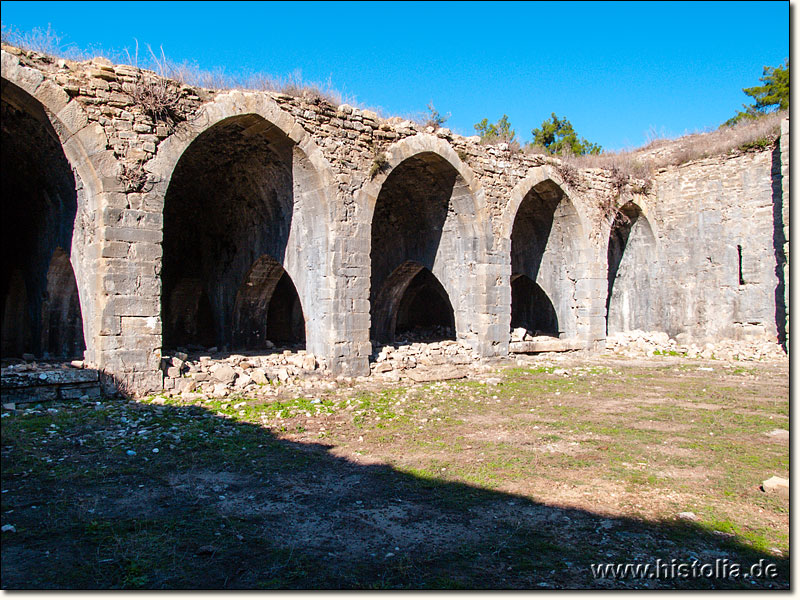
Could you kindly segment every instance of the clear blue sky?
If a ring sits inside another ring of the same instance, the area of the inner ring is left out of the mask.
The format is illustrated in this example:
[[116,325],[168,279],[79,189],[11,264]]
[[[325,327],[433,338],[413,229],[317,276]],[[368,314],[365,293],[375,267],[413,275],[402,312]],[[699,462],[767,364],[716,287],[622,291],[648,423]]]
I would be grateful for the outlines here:
[[228,73],[258,71],[281,77],[299,69],[306,81],[332,81],[334,87],[364,105],[402,116],[423,111],[430,100],[442,113],[452,113],[447,125],[460,134],[474,135],[473,124],[487,116],[492,122],[506,113],[522,141],[553,112],[570,119],[579,134],[609,150],[640,146],[650,130],[672,136],[716,126],[734,114],[748,99],[740,89],[757,84],[764,65],[776,66],[789,56],[789,2],[544,2],[538,3],[292,2],[38,2],[2,1],[2,24],[24,30],[49,26],[80,48],[93,46],[113,50],[133,47],[135,41],[163,47],[170,60],[195,62],[202,68],[224,67]]

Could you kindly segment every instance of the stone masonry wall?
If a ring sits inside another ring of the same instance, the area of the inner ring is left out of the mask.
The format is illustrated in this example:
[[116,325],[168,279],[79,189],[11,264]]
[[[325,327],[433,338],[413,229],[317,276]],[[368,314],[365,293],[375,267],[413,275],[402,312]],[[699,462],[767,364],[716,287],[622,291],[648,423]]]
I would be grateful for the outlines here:
[[771,337],[778,336],[779,306],[783,299],[776,268],[776,243],[782,252],[784,244],[775,237],[784,233],[773,224],[774,201],[773,192],[774,177],[780,177],[780,157],[777,158],[777,174],[774,168],[775,152],[761,152],[733,157],[714,157],[663,170],[656,175],[654,194],[657,200],[652,206],[651,220],[655,223],[660,244],[660,279],[661,303],[664,311],[662,329],[672,336],[683,334],[702,341],[718,338]]
[[783,233],[783,253],[781,257],[783,264],[778,263],[779,268],[782,268],[784,289],[785,325],[785,349],[788,349],[789,337],[789,310],[790,306],[789,247],[790,201],[789,197],[790,183],[789,179],[790,163],[790,147],[789,140],[790,134],[789,119],[784,119],[781,125],[780,151],[781,179],[780,194],[781,192],[780,214]]
[[[615,211],[628,201],[640,206],[657,237],[664,306],[663,330],[694,336],[776,335],[777,253],[773,208],[778,207],[787,240],[788,236],[788,124],[778,149],[708,159],[658,172],[649,194],[640,180],[621,181],[617,173],[602,169],[575,169],[554,158],[513,152],[506,144],[484,145],[477,139],[395,118],[384,120],[372,112],[345,105],[333,106],[323,99],[268,92],[218,91],[193,88],[102,59],[76,63],[2,46],[2,79],[43,106],[80,181],[85,205],[77,225],[85,251],[71,255],[81,297],[88,362],[101,370],[108,384],[139,393],[160,388],[162,279],[164,204],[173,171],[186,150],[199,135],[232,116],[253,115],[239,135],[267,135],[286,144],[292,172],[294,209],[284,255],[274,257],[293,279],[303,305],[308,351],[323,359],[333,373],[367,374],[373,348],[370,339],[370,253],[372,217],[384,182],[397,167],[411,157],[437,155],[455,175],[445,251],[438,254],[433,270],[449,293],[456,315],[457,338],[483,357],[508,353],[511,316],[511,233],[518,208],[533,188],[547,182],[561,191],[575,223],[570,238],[569,300],[559,301],[570,313],[570,334],[587,347],[600,347],[605,339],[608,280],[607,247]],[[164,111],[153,110],[144,91],[170,101]],[[742,245],[744,285],[738,285],[736,246]],[[783,183],[773,189],[775,156]],[[559,253],[558,240],[553,235],[547,252]],[[546,281],[558,281],[558,273],[549,273]],[[788,246],[779,245],[788,260]]]

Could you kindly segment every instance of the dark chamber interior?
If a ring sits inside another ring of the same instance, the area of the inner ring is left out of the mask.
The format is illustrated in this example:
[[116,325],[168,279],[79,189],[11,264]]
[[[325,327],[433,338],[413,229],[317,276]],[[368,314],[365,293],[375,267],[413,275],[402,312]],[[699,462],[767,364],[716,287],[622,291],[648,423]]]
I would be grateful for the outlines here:
[[556,312],[550,300],[541,287],[524,274],[512,278],[511,288],[512,294],[512,316],[511,329],[522,327],[535,335],[558,335],[558,321]]
[[234,315],[234,347],[257,348],[265,347],[267,340],[273,343],[290,345],[305,341],[305,325],[298,295],[290,278],[283,268],[271,257],[263,256],[255,263],[237,296]]
[[4,358],[19,357],[26,352],[41,358],[81,358],[85,347],[78,290],[69,255],[78,201],[75,177],[62,149],[56,133],[42,108],[34,99],[14,85],[2,81],[2,140],[2,280],[0,292],[2,299],[2,354]]
[[419,339],[455,339],[453,310],[445,290],[429,269],[421,268],[417,275],[412,278],[398,306],[395,330],[396,336],[401,337],[405,334],[414,334]]
[[398,334],[416,333],[417,339],[455,339],[453,310],[445,289],[431,272],[439,246],[457,173],[453,167],[439,156],[431,153],[424,153],[405,160],[386,179],[376,202],[371,234],[371,338],[383,342],[393,342]]
[[186,150],[176,166],[165,199],[162,321],[164,329],[163,347],[197,349],[213,345],[225,349],[257,350],[267,348],[267,341],[277,344],[295,345],[305,343],[304,319],[297,291],[279,261],[284,256],[291,226],[293,201],[292,143],[281,131],[260,117],[252,114],[226,119],[199,135]]
[[536,281],[553,225],[554,214],[563,196],[561,189],[554,183],[548,180],[537,185],[526,195],[519,207],[513,226],[511,238],[512,289],[511,328],[523,327],[533,333],[558,336],[559,326],[556,312],[550,299]]

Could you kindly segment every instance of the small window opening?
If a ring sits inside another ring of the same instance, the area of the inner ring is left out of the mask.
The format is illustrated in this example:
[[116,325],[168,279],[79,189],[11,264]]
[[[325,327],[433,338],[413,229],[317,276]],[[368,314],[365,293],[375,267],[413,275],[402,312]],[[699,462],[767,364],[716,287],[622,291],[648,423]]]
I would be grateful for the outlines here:
[[742,262],[742,246],[737,244],[738,258],[738,269],[739,285],[745,285],[745,281],[743,277]]

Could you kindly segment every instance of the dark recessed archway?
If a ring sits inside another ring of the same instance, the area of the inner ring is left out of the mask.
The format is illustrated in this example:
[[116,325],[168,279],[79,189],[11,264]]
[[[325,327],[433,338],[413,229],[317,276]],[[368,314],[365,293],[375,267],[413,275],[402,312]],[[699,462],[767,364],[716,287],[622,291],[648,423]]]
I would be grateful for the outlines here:
[[417,341],[429,341],[445,339],[455,339],[454,311],[446,291],[430,270],[413,261],[406,261],[399,266],[386,280],[380,292],[377,296],[372,314],[373,338],[381,342],[392,343],[401,338],[412,338]]
[[188,347],[206,347],[213,346],[218,338],[212,307],[202,280],[198,277],[182,277],[178,282],[172,282],[168,296],[165,301],[169,304],[163,310],[165,318],[169,319],[165,324],[165,336],[171,347],[183,346]]
[[[410,157],[397,166],[386,179],[376,201],[371,230],[371,338],[385,343],[393,341],[398,329],[452,327],[452,307],[442,286],[431,273],[442,238],[458,173],[454,167],[439,155],[429,152]],[[434,302],[432,307],[424,307],[425,297]],[[442,316],[449,311],[450,317]]]
[[279,345],[293,345],[305,343],[305,322],[299,296],[288,274],[279,263],[269,256],[263,256],[256,261],[239,289],[235,303],[234,320],[233,347],[254,349],[268,347],[268,342]]
[[398,305],[395,329],[395,339],[411,336],[417,340],[424,340],[455,339],[454,312],[446,291],[441,284],[429,270],[423,267],[409,282]]
[[13,84],[2,79],[1,110],[3,176],[2,181],[2,280],[0,284],[2,303],[2,353],[4,357],[19,356],[23,353],[31,353],[38,357],[79,358],[85,348],[80,305],[69,256],[78,204],[76,177],[64,153],[59,139],[42,106],[28,94]]
[[46,292],[42,307],[42,341],[41,346],[43,355],[55,357],[80,357],[85,349],[83,328],[77,284],[69,257],[63,249],[57,247],[50,262],[47,274]]
[[543,335],[558,336],[559,329],[557,315],[552,303],[542,288],[526,275],[518,274],[512,275],[511,282],[512,297],[511,314],[511,329],[522,327],[534,335]]
[[512,327],[525,327],[533,333],[538,330],[543,334],[558,336],[563,334],[569,336],[576,334],[577,308],[574,291],[580,253],[583,243],[582,230],[575,208],[560,186],[549,178],[532,187],[521,201],[514,220],[511,233],[512,298]]
[[243,284],[251,276],[259,280],[257,261],[263,256],[270,256],[278,266],[285,255],[292,220],[294,199],[292,158],[293,144],[286,135],[260,116],[249,114],[224,119],[199,135],[184,152],[176,166],[165,196],[162,317],[164,348],[214,345],[222,348],[234,346],[245,349],[261,348],[266,339],[254,324],[267,313],[249,314],[247,310],[266,310],[266,306],[237,299]]

